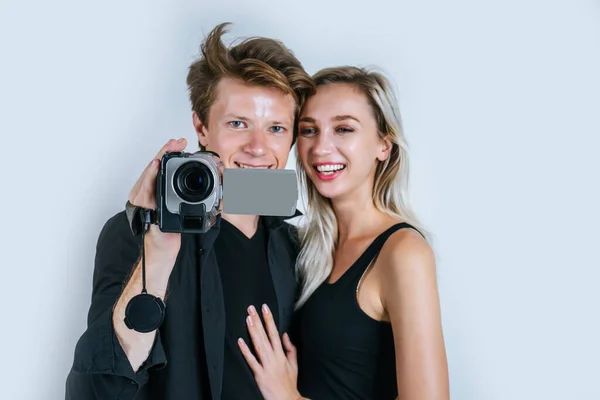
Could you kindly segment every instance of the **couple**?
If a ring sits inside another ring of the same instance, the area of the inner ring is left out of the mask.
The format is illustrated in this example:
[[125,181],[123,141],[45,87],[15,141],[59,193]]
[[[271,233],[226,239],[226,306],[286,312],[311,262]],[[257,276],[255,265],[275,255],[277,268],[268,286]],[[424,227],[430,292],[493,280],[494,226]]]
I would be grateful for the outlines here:
[[[308,194],[307,224],[298,230],[283,218],[223,214],[205,235],[163,233],[153,224],[144,238],[147,291],[165,301],[166,313],[162,325],[155,331],[140,334],[124,324],[126,304],[141,291],[140,239],[132,234],[125,211],[110,218],[99,235],[94,271],[92,301],[88,316],[88,327],[76,345],[73,365],[66,382],[66,399],[153,399],[293,400],[378,399],[449,399],[448,377],[433,254],[406,201],[408,178],[408,154],[395,97],[387,79],[380,74],[352,67],[326,68],[311,78],[291,52],[278,41],[253,37],[228,48],[220,41],[228,24],[218,25],[203,41],[201,58],[191,65],[187,80],[200,149],[218,153],[225,168],[264,167],[285,168],[292,145],[297,144],[298,171]],[[186,139],[170,140],[149,164],[129,194],[130,203],[145,208],[155,208],[154,192],[159,160],[166,151],[184,151]]]

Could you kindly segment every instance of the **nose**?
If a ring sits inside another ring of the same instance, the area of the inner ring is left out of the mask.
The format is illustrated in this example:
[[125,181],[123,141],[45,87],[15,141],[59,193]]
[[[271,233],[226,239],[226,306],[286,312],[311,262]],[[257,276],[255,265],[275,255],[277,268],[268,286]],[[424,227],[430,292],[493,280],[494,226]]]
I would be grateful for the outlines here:
[[319,133],[321,134],[316,135],[313,148],[312,149],[313,154],[320,156],[325,156],[331,154],[333,151],[333,145],[331,140],[330,135],[324,132]]
[[253,129],[249,134],[248,140],[244,147],[244,151],[254,157],[261,157],[267,154],[267,147],[265,135],[264,133],[257,129]]

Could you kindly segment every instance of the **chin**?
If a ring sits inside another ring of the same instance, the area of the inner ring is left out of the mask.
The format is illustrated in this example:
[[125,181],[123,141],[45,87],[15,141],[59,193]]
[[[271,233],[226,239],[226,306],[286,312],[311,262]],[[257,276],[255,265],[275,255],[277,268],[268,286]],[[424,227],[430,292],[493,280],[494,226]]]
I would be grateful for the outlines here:
[[314,186],[318,193],[324,197],[328,199],[334,200],[339,197],[344,195],[346,191],[342,188],[337,185],[331,185],[325,184],[321,182],[317,182],[313,181]]

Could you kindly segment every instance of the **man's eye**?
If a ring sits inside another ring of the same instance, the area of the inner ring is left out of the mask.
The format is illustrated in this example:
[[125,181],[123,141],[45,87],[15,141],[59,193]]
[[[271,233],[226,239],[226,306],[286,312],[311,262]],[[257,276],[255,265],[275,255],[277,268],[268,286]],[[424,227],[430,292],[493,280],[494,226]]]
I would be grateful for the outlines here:
[[274,126],[270,128],[273,133],[280,133],[286,130],[284,129],[286,128],[284,128],[280,126]]
[[229,125],[235,128],[239,128],[242,127],[244,123],[241,121],[232,121],[228,123],[231,124]]

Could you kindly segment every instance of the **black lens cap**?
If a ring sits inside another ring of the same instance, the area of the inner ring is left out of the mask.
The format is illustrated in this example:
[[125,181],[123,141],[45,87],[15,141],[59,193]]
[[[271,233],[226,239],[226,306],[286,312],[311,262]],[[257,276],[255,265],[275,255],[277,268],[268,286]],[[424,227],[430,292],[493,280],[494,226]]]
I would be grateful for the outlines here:
[[164,320],[165,308],[165,304],[160,298],[147,293],[142,293],[132,298],[127,305],[125,312],[125,319],[124,321],[127,327],[141,333],[148,333],[158,329]]

